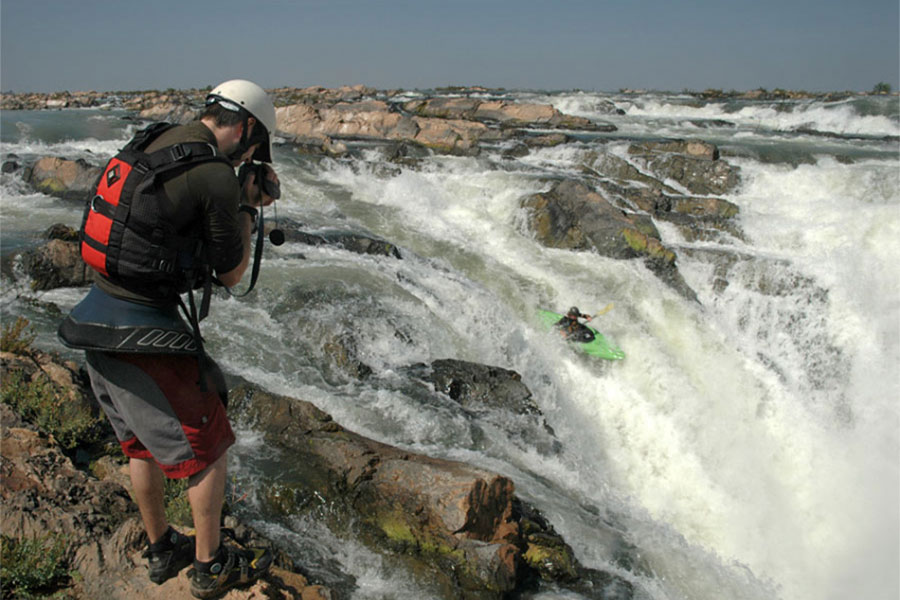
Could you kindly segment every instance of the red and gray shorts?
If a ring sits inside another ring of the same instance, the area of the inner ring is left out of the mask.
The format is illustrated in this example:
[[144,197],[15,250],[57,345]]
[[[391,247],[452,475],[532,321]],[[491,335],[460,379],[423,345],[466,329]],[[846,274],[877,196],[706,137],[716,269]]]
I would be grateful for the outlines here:
[[120,354],[86,351],[86,362],[94,393],[111,424],[126,456],[133,458],[154,460],[169,478],[185,478],[200,472],[220,458],[235,441],[218,389],[224,390],[217,366],[208,358],[203,368],[209,375],[208,391],[202,392],[198,384],[198,362],[195,356],[151,354]]

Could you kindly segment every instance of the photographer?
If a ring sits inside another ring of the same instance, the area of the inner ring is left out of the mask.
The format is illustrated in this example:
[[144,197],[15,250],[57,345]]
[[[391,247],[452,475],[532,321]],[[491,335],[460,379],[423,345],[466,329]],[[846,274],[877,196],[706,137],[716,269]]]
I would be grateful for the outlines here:
[[[239,283],[250,263],[251,239],[259,208],[272,202],[253,172],[240,186],[233,168],[252,160],[272,162],[271,138],[275,129],[275,106],[262,88],[246,80],[230,80],[212,89],[199,120],[183,126],[153,126],[143,131],[108,164],[85,214],[82,230],[82,257],[102,276],[60,326],[59,336],[66,345],[86,350],[86,363],[95,395],[108,418],[128,459],[134,491],[148,538],[149,577],[160,584],[193,562],[191,593],[198,598],[213,597],[234,586],[254,580],[267,571],[273,559],[270,551],[262,548],[242,549],[221,543],[220,524],[226,479],[227,449],[236,441],[224,409],[228,394],[218,367],[203,351],[198,322],[205,316],[213,276],[228,288]],[[174,531],[166,520],[163,501],[165,478],[189,478],[188,496],[196,530],[196,539]],[[205,288],[199,314],[195,307],[193,289]],[[277,190],[277,176],[268,164],[263,172]],[[189,294],[190,311],[180,297]],[[179,306],[188,317],[187,324],[178,313]]]

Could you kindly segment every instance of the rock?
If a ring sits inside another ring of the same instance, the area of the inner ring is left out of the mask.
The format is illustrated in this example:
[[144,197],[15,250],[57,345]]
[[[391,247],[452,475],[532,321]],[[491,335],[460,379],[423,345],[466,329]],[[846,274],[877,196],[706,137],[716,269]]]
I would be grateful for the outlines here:
[[[521,531],[521,502],[515,497],[514,482],[500,475],[462,463],[423,456],[380,443],[344,429],[322,411],[300,400],[270,393],[245,383],[232,390],[230,408],[264,434],[266,440],[295,459],[285,466],[277,486],[273,486],[265,502],[272,513],[283,516],[296,515],[304,509],[311,484],[330,506],[328,517],[336,521],[358,523],[374,537],[372,543],[404,554],[428,568],[428,577],[455,591],[451,597],[474,598],[502,598],[527,580],[532,572],[523,558],[529,546]],[[560,538],[548,527],[530,521],[529,532],[550,536],[558,547]],[[535,576],[555,577],[566,570],[534,572]],[[344,515],[337,513],[343,505],[351,514]]]
[[43,245],[25,252],[22,256],[22,265],[25,273],[31,280],[32,290],[44,291],[61,287],[76,287],[89,285],[97,276],[94,270],[86,266],[81,257],[77,231],[64,225],[58,224],[51,227],[45,234],[50,240]]
[[164,102],[159,104],[155,104],[144,109],[139,112],[139,118],[150,121],[164,121],[173,123],[184,124],[188,123],[194,120],[199,116],[199,112],[188,105],[182,103],[168,102]]
[[618,181],[621,185],[630,182],[639,183],[643,187],[662,192],[677,194],[677,190],[665,184],[658,179],[643,172],[626,160],[613,154],[605,153],[590,152],[585,155],[582,165],[582,170],[600,178],[611,178]]
[[530,391],[521,380],[521,376],[514,371],[455,359],[439,359],[428,365],[421,363],[409,367],[407,372],[413,376],[431,383],[437,391],[444,393],[464,407],[471,408],[502,408],[518,414],[540,414],[539,408],[533,399]]
[[693,194],[723,194],[735,189],[740,182],[738,169],[719,159],[718,149],[712,144],[700,141],[675,140],[662,142],[647,142],[630,146],[629,153],[641,163],[645,170],[649,170],[661,180],[674,180]]
[[66,535],[71,548],[77,548],[97,538],[111,535],[124,520],[136,514],[136,508],[122,487],[97,480],[76,469],[55,443],[33,430],[24,428],[10,428],[4,431],[3,452],[0,463],[3,479],[0,495],[3,501],[4,509],[0,515],[0,525],[4,534],[17,539],[45,535],[48,531]]
[[719,159],[719,150],[715,145],[707,142],[694,140],[667,140],[665,141],[655,141],[643,142],[639,144],[632,144],[628,150],[629,154],[647,156],[648,154],[661,153],[675,153],[684,154],[690,157],[713,161]]
[[19,163],[14,160],[7,160],[2,163],[2,167],[0,167],[0,172],[7,174],[15,172],[19,169]]
[[301,229],[302,225],[292,221],[285,220],[279,223],[279,227],[284,233],[286,241],[297,242],[313,246],[329,245],[360,254],[387,256],[395,258],[403,259],[399,249],[393,244],[385,240],[363,233],[343,231],[318,231],[314,233],[306,232]]
[[60,198],[85,202],[93,191],[94,186],[102,171],[102,167],[95,167],[81,159],[73,161],[57,157],[44,157],[36,161],[26,174],[26,180],[38,191]]
[[404,106],[405,110],[419,116],[444,119],[471,120],[486,122],[497,122],[503,127],[543,127],[567,129],[598,130],[615,131],[614,126],[596,124],[588,119],[564,114],[549,105],[511,102],[503,100],[482,101],[468,97],[440,97],[408,102]]
[[576,250],[590,250],[611,258],[621,259],[644,258],[648,266],[667,283],[688,299],[696,300],[696,296],[677,271],[675,252],[663,245],[651,221],[634,214],[628,214],[609,203],[605,198],[582,183],[571,180],[565,180],[554,184],[548,192],[535,194],[522,199],[521,206],[526,209],[528,226],[539,242],[548,247]]
[[[130,600],[134,598],[165,600],[190,597],[189,582],[184,573],[160,585],[153,584],[147,576],[146,561],[141,555],[146,545],[146,539],[137,509],[124,487],[116,481],[122,476],[119,468],[114,478],[100,480],[76,468],[55,442],[25,422],[4,403],[0,408],[2,412],[2,454],[0,458],[0,498],[3,502],[0,523],[4,536],[19,540],[53,533],[62,535],[66,545],[65,560],[72,575],[72,583],[61,592],[65,597],[88,600],[99,598]],[[269,574],[251,586],[230,591],[226,597],[232,600],[270,598],[332,600],[331,590],[309,583],[302,575],[274,566]],[[4,380],[16,371],[31,377],[46,373],[68,397],[87,397],[87,392],[82,381],[74,375],[75,364],[58,362],[52,355],[30,349],[26,355],[1,354]],[[253,533],[254,544],[266,542]],[[245,535],[239,538],[242,543],[250,538]]]
[[554,184],[549,191],[528,196],[521,201],[521,206],[527,210],[529,227],[544,246],[577,250],[593,250],[602,255],[621,259],[638,257],[644,255],[662,256],[674,262],[674,253],[662,247],[657,235],[655,243],[649,241],[646,235],[639,230],[634,218],[609,203],[605,198],[582,183],[571,180],[564,180]]

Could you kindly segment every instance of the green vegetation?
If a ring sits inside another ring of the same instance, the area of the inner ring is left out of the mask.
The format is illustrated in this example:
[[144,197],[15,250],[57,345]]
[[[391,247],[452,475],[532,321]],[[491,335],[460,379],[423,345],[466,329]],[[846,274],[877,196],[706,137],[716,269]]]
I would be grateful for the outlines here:
[[172,524],[193,527],[193,522],[191,510],[187,496],[188,478],[176,479],[165,478],[165,487],[164,500],[167,520]]
[[41,373],[30,379],[24,372],[18,371],[7,374],[0,385],[0,401],[9,405],[24,419],[35,425],[39,430],[52,435],[64,450],[69,451],[77,447],[98,441],[100,433],[100,422],[86,411],[79,409],[68,395],[58,388],[51,380]]
[[[28,354],[29,349],[36,336],[33,328],[30,324],[28,320],[22,317],[17,317],[16,322],[4,324],[0,338],[0,351],[9,352],[17,354]],[[27,332],[24,330],[28,328]]]
[[873,87],[873,93],[878,94],[890,94],[892,90],[892,86],[885,82],[880,82]]
[[68,584],[70,577],[67,556],[67,538],[59,534],[48,534],[44,536],[27,539],[16,539],[4,535],[0,537],[0,585],[3,599],[12,598],[31,598],[46,597],[51,594],[58,598],[60,589]]
[[[101,434],[100,421],[73,399],[69,393],[58,386],[42,371],[38,370],[32,376],[19,369],[4,374],[0,387],[0,401],[8,405],[24,419],[32,423],[40,430],[53,436],[63,449],[67,451],[97,441]],[[28,321],[20,317],[13,323],[4,327],[0,341],[2,350],[26,356],[31,355],[30,346],[35,337]]]

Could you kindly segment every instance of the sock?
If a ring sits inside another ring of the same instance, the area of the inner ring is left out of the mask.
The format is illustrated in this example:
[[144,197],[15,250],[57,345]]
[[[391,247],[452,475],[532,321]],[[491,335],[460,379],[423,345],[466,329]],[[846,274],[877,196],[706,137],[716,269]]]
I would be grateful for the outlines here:
[[177,537],[177,534],[171,526],[169,526],[166,531],[157,542],[149,544],[150,552],[161,552],[172,549],[174,546],[174,541]]
[[217,551],[211,560],[207,562],[198,561],[195,557],[193,564],[194,569],[203,573],[209,573],[213,564],[217,562],[224,563],[224,549],[221,544]]

